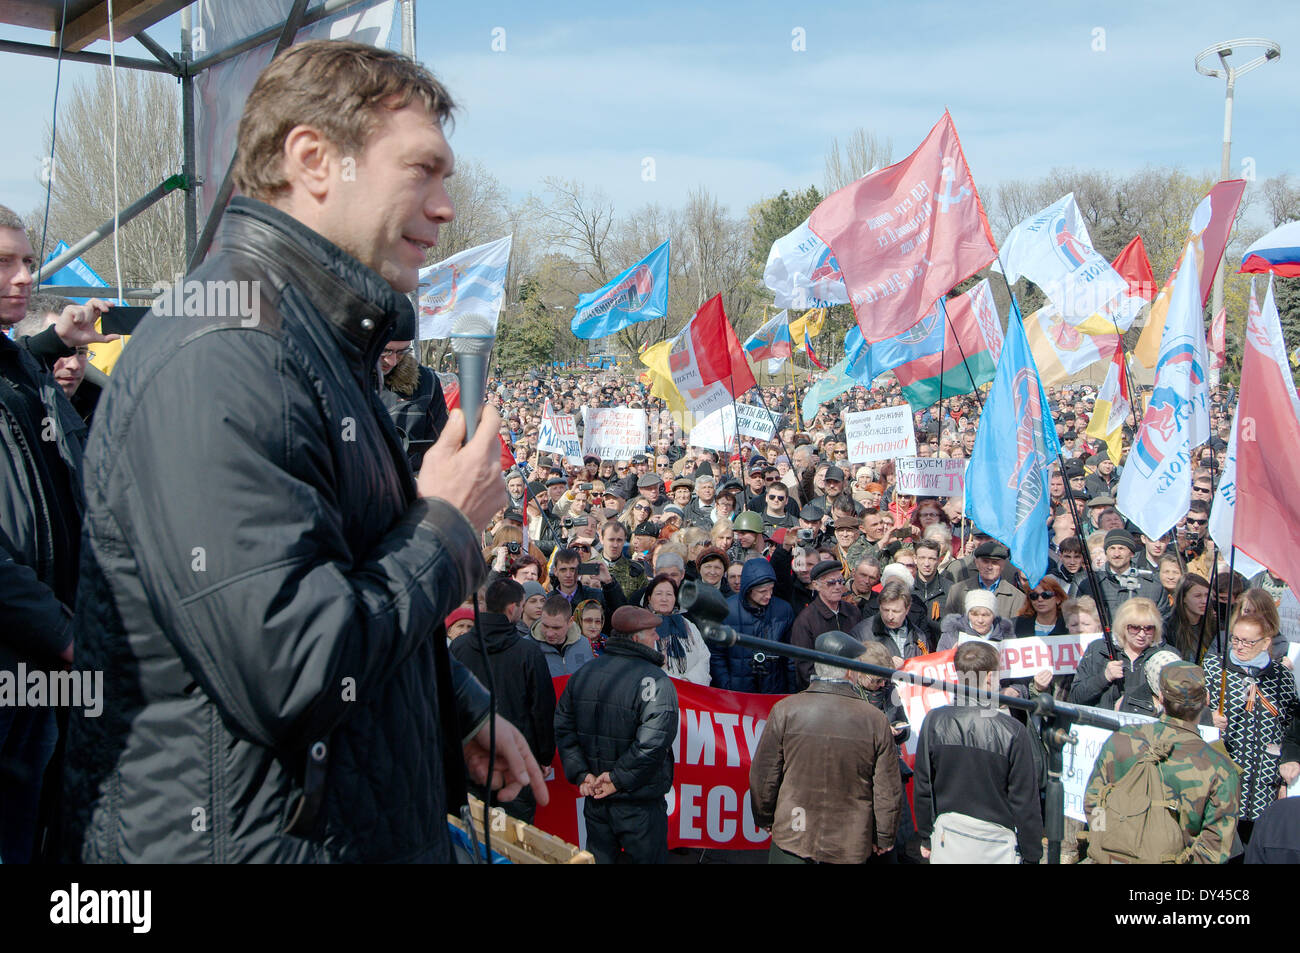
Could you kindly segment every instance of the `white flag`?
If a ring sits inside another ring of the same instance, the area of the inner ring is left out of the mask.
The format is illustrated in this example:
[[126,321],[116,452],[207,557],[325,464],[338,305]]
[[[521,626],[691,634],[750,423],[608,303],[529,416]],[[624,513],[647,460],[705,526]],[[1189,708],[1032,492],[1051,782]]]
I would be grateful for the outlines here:
[[799,227],[773,242],[764,272],[764,284],[775,294],[775,307],[802,309],[848,303],[850,299],[838,264],[829,246],[812,232],[806,219]]
[[1159,538],[1174,526],[1190,506],[1192,449],[1206,442],[1210,435],[1207,380],[1208,358],[1196,254],[1186,253],[1179,271],[1158,356],[1153,392],[1119,482],[1117,500],[1121,512],[1128,516],[1149,539]]
[[445,338],[450,335],[454,319],[461,315],[474,313],[490,317],[495,327],[502,304],[512,241],[512,235],[501,239],[465,250],[438,263],[420,270],[418,292],[419,335],[421,340]]
[[[1128,283],[1103,257],[1093,249],[1084,219],[1071,192],[1057,202],[1016,226],[1001,244],[1000,258],[1008,282],[1013,283],[1023,276],[1039,287],[1068,323],[1077,324],[1123,299],[1127,300]],[[991,266],[992,270],[1001,271],[996,260]]]

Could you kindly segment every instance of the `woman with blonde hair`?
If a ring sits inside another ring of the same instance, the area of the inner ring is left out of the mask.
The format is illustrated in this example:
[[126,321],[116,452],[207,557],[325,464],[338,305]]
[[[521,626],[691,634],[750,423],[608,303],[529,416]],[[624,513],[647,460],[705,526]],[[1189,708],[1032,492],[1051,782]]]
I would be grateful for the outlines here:
[[1163,621],[1156,603],[1146,597],[1132,597],[1120,606],[1112,622],[1112,636],[1116,650],[1116,658],[1109,657],[1105,638],[1099,639],[1090,644],[1079,663],[1070,693],[1070,701],[1079,704],[1147,715],[1155,715],[1155,704],[1150,686],[1145,676],[1145,664],[1162,646]]

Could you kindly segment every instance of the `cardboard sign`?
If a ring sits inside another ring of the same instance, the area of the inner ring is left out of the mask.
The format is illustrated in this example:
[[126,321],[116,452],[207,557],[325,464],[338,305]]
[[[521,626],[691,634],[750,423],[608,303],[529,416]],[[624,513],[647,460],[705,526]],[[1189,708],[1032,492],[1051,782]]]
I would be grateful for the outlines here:
[[898,457],[896,461],[896,493],[921,497],[964,497],[964,478],[968,460],[927,457]]
[[902,456],[911,457],[916,455],[915,434],[911,408],[907,405],[860,412],[845,413],[844,418],[848,457],[850,462],[863,463]]
[[625,460],[646,452],[646,432],[647,424],[645,410],[640,408],[613,407],[601,408],[583,407],[584,428],[582,454],[592,454],[603,460]]

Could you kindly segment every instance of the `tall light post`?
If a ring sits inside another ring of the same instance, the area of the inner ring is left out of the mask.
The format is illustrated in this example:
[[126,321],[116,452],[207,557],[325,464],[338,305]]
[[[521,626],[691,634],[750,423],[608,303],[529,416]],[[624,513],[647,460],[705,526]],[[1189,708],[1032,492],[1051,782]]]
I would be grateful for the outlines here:
[[[1195,69],[1203,75],[1218,78],[1226,78],[1225,115],[1220,180],[1228,179],[1231,167],[1231,146],[1232,114],[1236,80],[1240,76],[1281,56],[1281,46],[1274,41],[1262,38],[1254,37],[1236,39],[1216,44],[1201,51],[1195,58]],[[1221,261],[1216,273],[1213,291],[1212,312],[1216,316],[1222,307],[1224,269]],[[1264,52],[1241,65],[1229,65],[1228,58],[1235,53],[1251,49],[1258,49]],[[1217,56],[1220,68],[1205,64]]]

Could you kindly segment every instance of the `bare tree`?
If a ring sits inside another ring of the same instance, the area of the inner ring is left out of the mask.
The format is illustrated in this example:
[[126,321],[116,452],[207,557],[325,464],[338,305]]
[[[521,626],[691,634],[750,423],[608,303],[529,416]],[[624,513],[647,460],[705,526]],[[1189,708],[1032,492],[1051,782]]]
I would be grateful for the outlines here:
[[[113,159],[111,141],[112,87],[110,70],[101,68],[89,82],[76,85],[61,107],[51,183],[49,222],[44,252],[47,256],[59,239],[71,243],[113,217]],[[127,70],[117,73],[118,156],[117,161],[119,200],[123,208],[182,169],[182,148],[176,83],[156,74]],[[128,285],[148,285],[161,280],[169,281],[185,269],[183,197],[173,192],[119,230],[118,242],[123,282]],[[112,237],[89,249],[82,257],[110,284],[116,283]],[[38,236],[45,211],[43,206],[31,214]],[[44,153],[48,156],[51,131],[47,125]]]
[[554,248],[562,250],[572,258],[584,277],[596,287],[605,283],[617,272],[608,260],[610,252],[609,241],[615,218],[613,202],[599,190],[590,190],[577,182],[548,176],[543,182],[551,201],[541,207],[543,239]]
[[847,185],[873,170],[892,164],[892,140],[860,127],[848,137],[842,147],[838,138],[833,138],[825,157],[825,192],[829,193]]
[[1300,218],[1300,186],[1291,186],[1289,173],[1284,173],[1262,182],[1260,190],[1268,213],[1274,227]]
[[455,212],[454,220],[439,229],[439,245],[431,251],[429,262],[439,261],[472,247],[501,238],[510,231],[511,217],[506,191],[497,179],[477,160],[457,160],[455,175],[445,181]]

